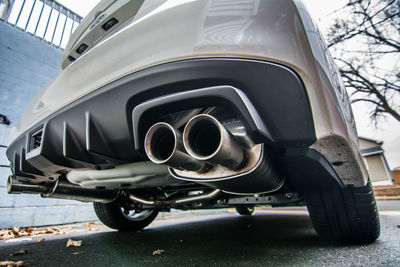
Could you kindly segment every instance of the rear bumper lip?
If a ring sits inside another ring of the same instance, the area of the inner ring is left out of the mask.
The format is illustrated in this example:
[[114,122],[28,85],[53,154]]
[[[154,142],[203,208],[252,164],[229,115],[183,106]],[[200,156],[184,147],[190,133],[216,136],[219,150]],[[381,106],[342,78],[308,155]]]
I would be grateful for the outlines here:
[[[247,121],[260,136],[262,142],[269,142],[283,147],[298,146],[307,147],[316,141],[313,119],[307,93],[301,80],[292,70],[284,66],[269,62],[248,59],[232,58],[207,58],[186,60],[163,64],[134,73],[109,84],[79,99],[55,112],[28,129],[11,144],[7,150],[7,157],[13,164],[14,173],[18,176],[40,179],[75,169],[107,165],[118,165],[123,163],[140,161],[146,159],[140,150],[140,142],[135,139],[146,126],[141,125],[142,119],[132,119],[132,113],[135,108],[142,107],[142,113],[147,112],[142,103],[156,101],[159,97],[175,98],[174,102],[190,108],[197,103],[194,99],[208,99],[214,103],[231,103],[247,117]],[[43,126],[42,145],[30,152],[28,141],[31,133]],[[175,95],[186,96],[180,99]],[[195,97],[202,94],[203,98]]]

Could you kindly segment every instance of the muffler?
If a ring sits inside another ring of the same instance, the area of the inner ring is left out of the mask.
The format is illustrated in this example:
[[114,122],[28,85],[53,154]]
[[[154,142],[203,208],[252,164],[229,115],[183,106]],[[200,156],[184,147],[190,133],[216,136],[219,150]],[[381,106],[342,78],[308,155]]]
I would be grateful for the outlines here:
[[212,164],[218,164],[233,170],[241,169],[246,162],[246,155],[244,150],[240,144],[226,128],[213,116],[206,114],[201,114],[192,118],[187,124],[184,130],[183,137],[184,146],[189,155],[195,159],[201,161],[206,161]]
[[197,194],[199,195],[188,196],[177,198],[169,200],[160,200],[146,199],[130,194],[129,197],[132,201],[138,202],[146,205],[159,206],[174,206],[188,204],[207,200],[211,200],[215,198],[219,195],[221,194],[221,190],[217,189],[215,189],[207,193]]
[[[277,190],[283,185],[284,179],[278,175],[272,162],[265,151],[263,144],[255,144],[248,146],[244,140],[247,134],[245,127],[240,127],[241,131],[236,129],[235,136],[228,130],[214,117],[208,114],[200,114],[192,118],[186,125],[182,135],[169,124],[162,122],[153,125],[148,131],[145,138],[145,147],[146,153],[150,160],[155,163],[169,165],[170,174],[176,179],[198,183],[227,192],[235,194],[252,194],[272,192]],[[138,202],[156,205],[177,204],[170,202],[156,202],[131,195],[131,199]],[[181,201],[193,201],[185,198]]]
[[7,192],[10,194],[41,194],[42,197],[49,198],[54,198],[75,200],[79,201],[88,202],[97,202],[108,203],[112,201],[118,197],[118,191],[103,189],[90,189],[81,187],[59,179],[56,182],[47,184],[30,184],[20,181],[14,176],[9,176],[7,183]]
[[200,170],[204,165],[204,163],[191,157],[186,152],[182,140],[182,134],[171,126],[170,124],[164,122],[160,122],[153,125],[148,131],[145,138],[145,150],[148,157],[152,162],[159,164],[165,164],[173,168],[194,171]]

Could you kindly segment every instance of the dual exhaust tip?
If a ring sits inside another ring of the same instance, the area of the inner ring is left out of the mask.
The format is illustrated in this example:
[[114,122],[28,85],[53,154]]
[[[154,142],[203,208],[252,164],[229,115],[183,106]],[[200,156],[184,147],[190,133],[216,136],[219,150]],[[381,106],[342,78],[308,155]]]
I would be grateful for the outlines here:
[[200,114],[192,118],[186,125],[182,134],[168,123],[160,122],[153,125],[148,131],[145,138],[145,150],[147,155],[152,162],[159,164],[165,164],[174,168],[192,171],[204,172],[207,168],[207,163],[213,165],[218,164],[233,170],[239,169],[244,165],[246,157],[244,149],[228,130],[213,116],[206,114]]

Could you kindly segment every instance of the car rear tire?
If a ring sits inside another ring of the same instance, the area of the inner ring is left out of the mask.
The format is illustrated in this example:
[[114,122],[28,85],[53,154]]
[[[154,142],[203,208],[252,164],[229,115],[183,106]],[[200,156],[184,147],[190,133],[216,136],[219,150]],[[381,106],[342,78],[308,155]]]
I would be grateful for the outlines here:
[[372,243],[380,236],[380,224],[378,212],[374,195],[369,181],[366,186],[360,187],[355,187],[349,186],[344,189],[325,192],[314,193],[305,195],[307,202],[307,206],[313,226],[318,234],[325,239],[336,242],[367,243]]
[[255,206],[239,206],[241,207],[236,207],[236,209],[237,213],[241,215],[246,216],[252,215],[252,212],[253,214],[255,208],[253,207]]
[[138,212],[133,210],[129,210],[125,207],[121,201],[117,199],[112,202],[108,203],[93,203],[94,209],[97,216],[101,222],[112,229],[116,229],[122,231],[137,231],[141,230],[147,226],[156,218],[158,214],[158,210],[145,210]]

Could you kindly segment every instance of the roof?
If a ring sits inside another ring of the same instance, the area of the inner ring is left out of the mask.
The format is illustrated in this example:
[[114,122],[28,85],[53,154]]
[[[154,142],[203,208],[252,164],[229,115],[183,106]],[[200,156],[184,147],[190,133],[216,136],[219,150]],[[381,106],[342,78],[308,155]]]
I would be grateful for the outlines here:
[[374,148],[369,148],[360,150],[361,155],[363,156],[367,156],[377,154],[382,154],[384,151],[382,147],[372,147]]

